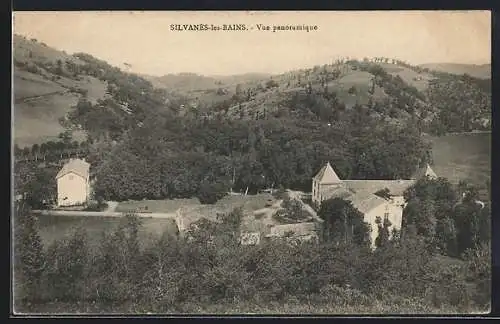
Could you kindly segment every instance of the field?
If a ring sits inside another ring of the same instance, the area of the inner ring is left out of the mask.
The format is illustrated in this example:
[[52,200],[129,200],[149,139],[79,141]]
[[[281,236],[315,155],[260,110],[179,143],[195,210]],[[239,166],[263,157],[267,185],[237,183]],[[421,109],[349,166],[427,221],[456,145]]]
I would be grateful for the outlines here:
[[491,64],[484,64],[480,65],[468,64],[444,63],[437,63],[433,64],[424,64],[420,66],[426,68],[438,71],[461,75],[466,73],[473,77],[487,79],[491,79]]
[[135,210],[139,208],[143,209],[146,205],[149,212],[166,213],[170,213],[175,212],[178,208],[182,207],[186,209],[197,208],[208,210],[216,210],[220,212],[229,212],[234,208],[243,206],[245,210],[253,211],[264,207],[267,200],[272,198],[272,196],[268,194],[260,194],[258,195],[249,195],[245,196],[235,195],[229,195],[223,198],[213,205],[202,205],[197,198],[187,199],[155,200],[126,201],[119,203],[115,210],[117,212],[126,212]]
[[[88,77],[81,81],[62,79],[57,83],[43,79],[39,75],[23,72],[23,77],[15,76],[14,81],[14,95],[16,99],[14,106],[14,127],[13,132],[14,141],[21,147],[56,139],[58,134],[64,130],[59,123],[59,118],[64,116],[77,103],[80,96],[74,93],[67,91],[66,87],[72,86],[87,89],[89,100],[94,102],[99,98],[104,97],[106,87],[104,83],[97,79]],[[74,137],[78,140],[84,139],[81,133]],[[25,100],[22,99],[37,96],[41,96],[36,98]]]
[[[69,92],[70,88],[79,88],[87,90],[87,98],[94,103],[97,99],[105,97],[107,84],[93,77],[85,76],[80,80],[76,80],[64,77],[53,79],[54,75],[41,68],[39,73],[32,73],[15,67],[13,73],[13,92],[14,98],[13,117],[14,121],[13,134],[14,143],[18,144],[20,147],[29,146],[51,140],[56,140],[58,135],[63,129],[59,123],[59,118],[64,116],[78,101],[81,95]],[[54,63],[58,60],[69,61],[79,64],[84,63],[77,58],[38,42],[29,40],[19,36],[15,35],[13,40],[14,52],[14,57],[18,62],[43,63],[50,62]],[[76,140],[84,140],[84,133],[73,134]]]
[[148,212],[157,213],[171,213],[175,211],[182,206],[197,206],[201,204],[198,200],[194,198],[192,199],[182,199],[160,200],[140,200],[138,201],[132,200],[120,202],[115,209],[115,212],[128,212],[135,211],[139,209],[145,209],[146,206]]
[[459,180],[465,180],[480,186],[484,186],[486,181],[491,179],[491,133],[465,133],[463,134],[452,134],[440,137],[434,137],[430,138],[433,146],[432,153],[432,157],[434,163],[432,167],[438,176],[446,177],[453,183],[458,183]]
[[[237,207],[243,207],[246,217],[253,217],[252,212],[265,207],[267,200],[272,198],[272,195],[262,194],[260,195],[238,196],[228,196],[213,205],[203,205],[196,199],[153,200],[133,201],[121,202],[115,209],[116,212],[126,212],[147,206],[149,212],[168,213],[175,212],[178,208],[183,207],[193,211],[193,213],[200,213],[209,217],[216,217],[217,213],[226,213],[231,211]],[[40,235],[46,247],[56,240],[61,239],[69,235],[79,226],[83,227],[87,232],[89,236],[89,243],[94,246],[99,243],[103,231],[111,231],[117,227],[121,220],[113,217],[80,217],[58,216],[39,216]],[[141,218],[142,226],[140,233],[141,240],[145,245],[152,237],[160,235],[165,231],[172,234],[177,230],[177,228],[174,220],[170,219]]]
[[40,75],[27,72],[16,69],[14,71],[14,97],[16,101],[35,96],[40,96],[48,94],[53,93],[63,92],[65,89],[60,85],[54,82],[45,79]]
[[[99,243],[101,239],[103,231],[109,232],[116,228],[120,223],[121,219],[112,217],[77,217],[55,216],[39,216],[38,220],[40,231],[40,235],[44,244],[46,247],[56,240],[60,240],[72,234],[75,229],[80,226],[86,230],[88,235],[88,242],[91,247],[96,247]],[[174,234],[176,230],[176,225],[174,220],[168,219],[145,219],[141,219],[142,225],[139,235],[141,242],[145,245],[154,237],[158,237],[165,232]]]

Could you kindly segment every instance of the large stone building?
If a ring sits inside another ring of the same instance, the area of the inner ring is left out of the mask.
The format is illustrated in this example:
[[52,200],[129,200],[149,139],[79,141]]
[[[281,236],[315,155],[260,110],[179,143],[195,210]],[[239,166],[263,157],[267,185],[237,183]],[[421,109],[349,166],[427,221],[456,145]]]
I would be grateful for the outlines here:
[[[325,200],[333,198],[340,198],[351,201],[352,205],[364,214],[364,219],[371,227],[371,241],[373,245],[378,234],[378,228],[375,221],[378,216],[383,220],[386,218],[391,222],[392,227],[399,230],[401,227],[403,210],[405,203],[403,196],[404,191],[416,182],[416,180],[426,176],[433,178],[437,177],[429,165],[418,170],[412,179],[406,180],[341,180],[329,162],[323,166],[313,179],[312,184],[312,202],[318,206]],[[383,190],[387,191],[387,195],[376,195],[375,193]]]

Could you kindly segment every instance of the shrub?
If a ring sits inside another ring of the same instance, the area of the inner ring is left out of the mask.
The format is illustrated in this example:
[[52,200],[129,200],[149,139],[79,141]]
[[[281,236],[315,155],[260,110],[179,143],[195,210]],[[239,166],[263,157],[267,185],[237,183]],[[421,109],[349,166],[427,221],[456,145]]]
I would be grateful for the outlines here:
[[333,284],[329,284],[321,288],[319,295],[321,301],[326,302],[331,302],[337,305],[345,306],[370,305],[372,302],[370,297],[360,291],[349,286],[342,286]]
[[288,195],[288,194],[283,186],[281,186],[273,193],[273,197],[278,200],[282,200],[289,196]]
[[89,202],[89,204],[83,209],[86,211],[101,211],[105,210],[108,206],[108,204],[104,202],[100,201],[91,201],[93,202]]
[[266,88],[269,89],[277,87],[279,87],[279,85],[276,81],[271,79],[266,82]]
[[82,300],[86,299],[85,291],[86,287],[86,277],[88,269],[89,252],[87,246],[87,234],[85,230],[81,228],[77,228],[69,239],[54,242],[49,248],[47,254],[47,261],[48,267],[46,276],[47,280],[47,287],[46,291],[51,298],[69,301]]
[[471,298],[475,305],[476,305],[481,309],[487,309],[490,307],[492,294],[491,287],[491,244],[488,242],[482,244],[475,249],[470,249],[465,252],[463,257],[466,262],[467,276],[467,280],[475,284],[475,288],[472,294]]
[[16,290],[16,298],[23,300],[35,300],[40,297],[40,288],[46,265],[46,258],[43,247],[43,243],[38,232],[38,226],[36,217],[30,213],[23,203],[16,204],[14,217],[15,227],[15,261],[14,266],[16,278],[21,291]]
[[227,188],[221,183],[208,183],[206,182],[201,184],[197,197],[202,204],[215,204],[219,200],[223,198],[227,193]]

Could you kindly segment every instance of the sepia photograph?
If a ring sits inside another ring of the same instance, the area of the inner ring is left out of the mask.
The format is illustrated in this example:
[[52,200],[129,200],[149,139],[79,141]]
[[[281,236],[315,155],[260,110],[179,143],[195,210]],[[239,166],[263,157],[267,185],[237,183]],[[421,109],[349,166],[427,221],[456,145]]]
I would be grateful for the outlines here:
[[16,11],[12,13],[11,242],[11,315],[270,315],[449,315],[488,314],[491,310],[491,11],[415,11]]

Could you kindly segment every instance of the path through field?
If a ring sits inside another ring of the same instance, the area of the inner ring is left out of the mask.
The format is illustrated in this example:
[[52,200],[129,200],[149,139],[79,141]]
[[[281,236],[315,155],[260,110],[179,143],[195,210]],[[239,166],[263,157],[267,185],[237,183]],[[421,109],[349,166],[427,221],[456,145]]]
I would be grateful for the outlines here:
[[302,204],[302,208],[308,212],[314,219],[316,221],[322,222],[323,220],[318,216],[316,212],[310,205],[305,203],[302,199],[303,192],[297,191],[287,190],[288,193],[291,199],[294,199],[298,201]]
[[119,203],[114,201],[107,201],[107,204],[108,206],[105,211],[108,212],[115,212],[116,209]]

